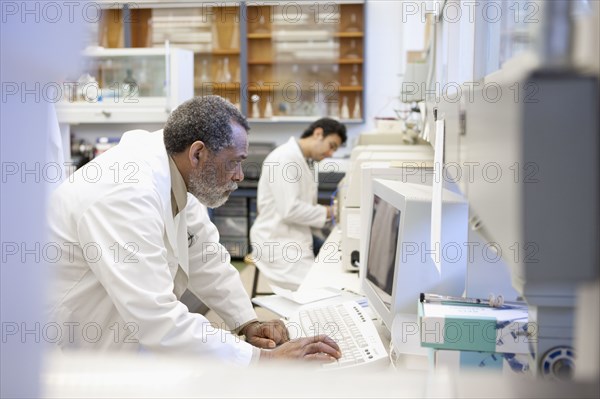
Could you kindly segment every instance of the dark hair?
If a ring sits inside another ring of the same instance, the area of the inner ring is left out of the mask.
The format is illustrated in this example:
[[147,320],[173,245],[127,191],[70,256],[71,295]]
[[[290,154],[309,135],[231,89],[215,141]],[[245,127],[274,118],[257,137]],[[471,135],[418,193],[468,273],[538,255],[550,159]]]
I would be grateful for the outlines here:
[[168,154],[180,153],[190,146],[195,141],[202,140],[210,151],[216,152],[233,145],[231,122],[234,122],[242,126],[246,131],[250,130],[247,120],[236,107],[222,97],[211,95],[209,96],[195,97],[185,102],[175,109],[169,117],[163,130],[165,146]]
[[319,127],[323,129],[323,138],[331,134],[336,134],[342,139],[342,144],[346,142],[347,138],[346,133],[346,129],[345,125],[336,120],[329,118],[321,118],[310,125],[303,133],[301,137],[302,138],[310,137],[313,133],[315,129]]

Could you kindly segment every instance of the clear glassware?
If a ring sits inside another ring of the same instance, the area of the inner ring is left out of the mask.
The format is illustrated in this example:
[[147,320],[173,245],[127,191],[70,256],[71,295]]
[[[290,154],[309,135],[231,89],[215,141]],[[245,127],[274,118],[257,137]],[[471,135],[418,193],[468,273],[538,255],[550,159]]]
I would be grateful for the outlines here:
[[347,96],[344,96],[342,102],[341,110],[340,113],[340,117],[343,119],[349,119],[350,117],[350,113],[348,104],[348,100]]
[[353,72],[350,78],[350,85],[353,86],[359,86],[360,84],[360,83],[357,76],[358,72],[358,65],[354,64],[356,65],[353,65]]
[[203,59],[202,61],[201,74],[200,79],[202,83],[211,81],[210,80],[210,75],[209,71],[208,60],[207,59]]
[[340,114],[339,111],[339,102],[337,98],[336,98],[331,100],[331,101],[328,105],[328,113],[330,117],[334,118],[338,118]]
[[264,116],[266,118],[271,118],[273,115],[273,110],[272,105],[270,101],[268,101],[265,107]]
[[350,47],[348,51],[346,52],[345,57],[345,58],[354,59],[360,58],[358,51],[358,50],[355,38],[350,41]]
[[222,82],[229,83],[232,81],[232,75],[230,71],[229,64],[229,57],[225,57],[223,61],[222,80]]
[[133,72],[131,69],[127,69],[126,72],[126,76],[123,81],[122,87],[124,94],[128,96],[137,95],[138,93],[138,87],[137,82],[133,77]]
[[360,26],[358,25],[358,21],[356,13],[352,13],[350,17],[350,22],[346,29],[347,32],[356,32],[360,31]]
[[264,15],[261,15],[258,22],[258,25],[255,30],[255,33],[268,33],[269,30],[268,29],[266,26],[265,18]]
[[353,111],[352,115],[353,119],[361,119],[362,117],[361,107],[360,104],[360,99],[358,95],[357,95],[355,99],[355,102]]
[[332,78],[331,78],[329,83],[334,85],[337,87],[341,86],[340,85],[339,78],[339,65],[337,64],[333,64],[332,67]]
[[251,96],[252,106],[251,118],[260,118],[260,112],[259,107],[260,97],[257,95],[255,94]]
[[217,71],[216,82],[223,82],[224,78],[223,71],[223,60],[219,59],[217,62]]

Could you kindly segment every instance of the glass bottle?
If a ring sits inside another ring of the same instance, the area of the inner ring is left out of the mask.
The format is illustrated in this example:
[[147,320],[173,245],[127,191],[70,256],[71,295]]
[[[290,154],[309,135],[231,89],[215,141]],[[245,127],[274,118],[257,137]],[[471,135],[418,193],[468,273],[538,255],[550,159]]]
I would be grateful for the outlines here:
[[259,105],[260,97],[257,95],[255,94],[251,96],[252,106],[252,110],[251,117],[254,118],[260,118],[260,114]]
[[359,27],[356,13],[352,13],[350,17],[350,22],[346,29],[347,32],[355,32],[360,31],[360,28]]
[[273,110],[272,105],[270,101],[268,101],[265,107],[264,116],[266,118],[271,118],[273,115]]
[[331,101],[328,105],[328,115],[332,118],[338,118],[339,116],[339,102],[337,98],[331,99]]
[[224,77],[223,74],[223,60],[219,59],[217,62],[217,70],[216,68],[217,73],[215,81],[218,82],[223,82]]
[[355,103],[352,116],[354,120],[355,119],[360,119],[362,118],[361,111],[360,100],[358,94],[355,99]]
[[330,82],[333,86],[338,87],[340,86],[339,77],[339,65],[337,64],[333,64],[332,67],[332,78],[330,81]]
[[265,19],[263,15],[261,15],[259,19],[257,28],[255,29],[255,33],[268,33],[268,30],[266,26]]
[[229,67],[229,58],[225,57],[223,61],[222,80],[222,82],[229,83],[232,81],[232,76]]
[[349,58],[353,59],[360,58],[358,52],[357,46],[356,44],[356,40],[352,39],[350,42],[350,49],[346,52],[345,57],[345,58]]
[[358,65],[354,64],[356,65],[353,65],[353,72],[350,78],[350,85],[353,86],[359,86],[360,84],[360,83],[357,76],[358,72]]
[[349,119],[350,117],[349,107],[348,104],[348,100],[347,96],[344,96],[342,102],[342,104],[340,114],[341,119]]
[[208,60],[206,59],[202,59],[201,75],[200,77],[201,83],[208,82],[210,81],[208,66]]
[[137,81],[133,78],[133,73],[131,69],[127,69],[126,72],[126,76],[123,81],[123,86],[122,84],[123,91],[126,96],[130,96],[137,95],[138,91],[137,85]]

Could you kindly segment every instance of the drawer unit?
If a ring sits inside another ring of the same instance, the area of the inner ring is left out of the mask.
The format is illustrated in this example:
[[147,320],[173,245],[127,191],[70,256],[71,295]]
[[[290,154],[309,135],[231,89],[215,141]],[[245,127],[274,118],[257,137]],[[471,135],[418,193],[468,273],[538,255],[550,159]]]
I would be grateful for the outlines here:
[[247,237],[248,229],[248,218],[245,216],[214,216],[214,222],[221,236]]

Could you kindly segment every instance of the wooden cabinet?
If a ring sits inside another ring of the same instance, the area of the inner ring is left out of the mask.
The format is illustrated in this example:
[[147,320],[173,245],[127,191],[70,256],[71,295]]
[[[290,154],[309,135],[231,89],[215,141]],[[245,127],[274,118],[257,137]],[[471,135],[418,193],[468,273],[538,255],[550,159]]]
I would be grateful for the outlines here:
[[168,40],[171,46],[194,51],[194,95],[219,94],[235,104],[253,121],[310,121],[323,116],[332,116],[347,122],[361,122],[364,115],[364,44],[365,2],[348,0],[327,2],[227,2],[219,4],[210,2],[156,2],[140,3],[131,9],[115,9],[114,3],[104,11],[98,31],[98,44],[104,47],[163,47]]
[[343,4],[333,2],[311,3],[281,3],[273,6],[261,5],[247,7],[247,63],[248,79],[245,96],[247,113],[251,120],[269,121],[312,120],[321,116],[331,116],[346,120],[361,121],[363,116],[364,3]]
[[193,55],[190,50],[169,48],[96,48],[88,48],[82,55],[81,66],[81,78],[67,87],[72,89],[56,106],[59,123],[71,124],[112,123],[165,123],[172,110],[185,101],[193,97],[192,85],[193,79]]
[[164,48],[168,41],[170,47],[192,50],[194,54],[194,95],[218,94],[226,98],[241,108],[241,86],[240,33],[240,5],[235,3],[227,6],[216,6],[217,3],[189,2],[163,2],[154,4],[137,4],[135,8],[129,10],[122,8],[114,9],[115,3],[103,10],[98,31],[98,45],[107,48],[132,47],[153,47]]

